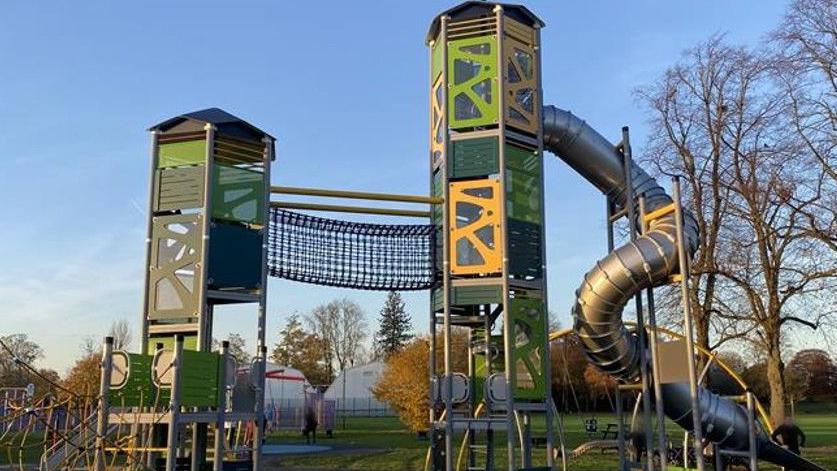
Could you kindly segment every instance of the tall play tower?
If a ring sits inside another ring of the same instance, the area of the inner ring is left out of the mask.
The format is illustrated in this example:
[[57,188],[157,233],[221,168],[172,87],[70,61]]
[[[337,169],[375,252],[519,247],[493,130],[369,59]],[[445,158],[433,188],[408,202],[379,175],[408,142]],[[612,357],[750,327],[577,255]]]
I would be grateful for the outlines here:
[[[182,337],[184,349],[207,352],[211,349],[215,306],[244,303],[257,306],[258,327],[255,370],[260,372],[264,362],[267,276],[267,253],[271,162],[274,158],[274,138],[248,123],[216,107],[175,117],[152,127],[151,180],[147,233],[147,266],[142,321],[141,352],[151,354],[161,345],[173,349],[176,336]],[[203,462],[207,431],[205,423],[196,423],[193,429],[193,466]],[[256,394],[255,411],[260,411],[262,394]],[[264,375],[260,374],[257,390],[263,390]]]
[[[441,362],[431,355],[430,374],[434,382],[431,417],[434,429],[434,465],[440,469],[453,469],[454,434],[464,432],[468,443],[468,469],[493,469],[494,431],[507,436],[508,470],[532,467],[532,414],[546,414],[548,451],[552,445],[552,430],[548,352],[548,311],[546,302],[540,56],[540,30],[544,23],[523,6],[470,1],[441,13],[432,23],[426,39],[430,50],[430,153],[431,193],[447,202],[433,210],[432,221],[439,231],[436,252],[442,272],[441,283],[431,295],[431,332],[441,332],[431,350],[443,352]],[[461,329],[468,334],[469,371],[452,371],[452,330]],[[517,427],[522,430],[522,440],[518,441]]]

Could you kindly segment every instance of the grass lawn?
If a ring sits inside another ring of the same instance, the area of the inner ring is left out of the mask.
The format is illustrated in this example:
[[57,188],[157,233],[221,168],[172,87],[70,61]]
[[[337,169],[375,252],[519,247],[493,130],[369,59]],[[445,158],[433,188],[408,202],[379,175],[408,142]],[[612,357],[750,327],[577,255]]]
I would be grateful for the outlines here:
[[[275,466],[284,469],[321,469],[383,471],[402,470],[423,471],[428,444],[427,440],[420,440],[404,428],[397,418],[350,418],[346,430],[337,429],[333,439],[320,438],[319,444],[334,446],[338,451],[321,454],[272,457],[270,461],[272,470]],[[802,415],[798,417],[799,423],[808,436],[808,448],[803,450],[804,455],[827,469],[837,469],[837,414],[822,415]],[[615,469],[617,462],[615,452],[602,453],[596,450],[570,462],[570,469],[586,471]],[[565,433],[568,446],[572,448],[588,440],[583,424],[587,416],[569,416],[564,419]],[[305,443],[299,433],[283,432],[271,435],[268,440],[273,443]],[[498,470],[503,468],[505,457],[505,435],[496,434],[497,449],[495,461]],[[535,449],[535,465],[545,463],[545,448]],[[614,418],[600,414],[597,418],[601,428]],[[673,433],[677,426],[668,427],[672,439],[682,440],[682,434]],[[780,468],[763,465],[760,470],[775,470]]]

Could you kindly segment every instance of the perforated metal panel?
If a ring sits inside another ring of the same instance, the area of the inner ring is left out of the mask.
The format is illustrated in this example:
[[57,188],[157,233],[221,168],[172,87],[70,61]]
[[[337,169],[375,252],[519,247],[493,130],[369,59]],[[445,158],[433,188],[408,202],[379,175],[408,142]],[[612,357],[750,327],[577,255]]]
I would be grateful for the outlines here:
[[481,36],[450,41],[448,45],[448,73],[452,76],[448,78],[449,90],[448,103],[449,127],[455,129],[494,124],[498,122],[497,89],[497,45],[495,36]]
[[499,181],[495,179],[483,179],[450,183],[450,191],[449,212],[451,216],[450,226],[451,274],[481,274],[498,273],[502,271],[502,260],[500,213],[501,198]]
[[202,239],[200,235],[201,215],[197,214],[157,216],[153,221],[151,264],[149,268],[149,319],[186,318],[197,316],[199,311],[196,286],[197,264],[201,255]]

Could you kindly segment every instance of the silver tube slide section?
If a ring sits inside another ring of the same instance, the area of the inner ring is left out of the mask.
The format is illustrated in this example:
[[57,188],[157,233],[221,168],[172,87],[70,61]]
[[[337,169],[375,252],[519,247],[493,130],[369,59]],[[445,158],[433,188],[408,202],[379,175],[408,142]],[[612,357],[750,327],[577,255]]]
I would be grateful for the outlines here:
[[[622,320],[622,312],[628,301],[644,289],[667,283],[671,275],[679,273],[674,214],[669,213],[649,222],[648,231],[642,236],[616,249],[598,262],[586,275],[576,294],[576,301],[572,311],[574,327],[588,360],[601,370],[625,382],[633,382],[639,379],[640,362],[638,336],[627,329]],[[611,199],[618,207],[625,207],[628,193],[625,180],[621,155],[609,141],[572,113],[553,106],[543,108],[543,143],[546,150],[555,154]],[[744,407],[700,387],[698,396],[700,407],[702,436],[726,449],[745,451],[748,447],[747,411]],[[689,383],[663,384],[663,401],[665,414],[686,430],[693,430]],[[645,197],[645,210],[649,213],[671,203],[673,199],[635,162],[630,170],[635,198]],[[776,464],[808,471],[818,471],[823,469],[773,444],[762,429],[758,436],[759,457]],[[691,255],[697,250],[700,236],[697,223],[693,215],[684,211],[684,241]]]

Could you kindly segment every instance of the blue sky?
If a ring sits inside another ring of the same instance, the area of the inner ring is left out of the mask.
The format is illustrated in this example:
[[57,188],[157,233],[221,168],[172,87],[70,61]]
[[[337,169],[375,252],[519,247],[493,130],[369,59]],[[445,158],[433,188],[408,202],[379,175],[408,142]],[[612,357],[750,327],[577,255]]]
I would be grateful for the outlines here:
[[[0,334],[25,332],[42,345],[47,355],[42,364],[64,372],[78,353],[84,335],[103,336],[113,319],[126,318],[137,332],[141,298],[148,169],[149,126],[177,114],[213,106],[222,107],[278,137],[273,184],[424,194],[427,190],[427,52],[422,39],[432,18],[454,1],[375,1],[345,2],[261,1],[44,2],[14,1],[5,3],[0,21],[0,197],[5,206],[0,243]],[[678,59],[682,50],[718,32],[726,32],[731,41],[753,45],[779,21],[785,1],[736,1],[669,2],[644,0],[629,2],[531,1],[526,4],[548,24],[542,34],[545,101],[570,109],[615,141],[622,125],[631,125],[635,151],[640,152],[647,130],[644,112],[631,95],[634,88],[653,80]],[[550,308],[566,326],[573,293],[586,269],[604,252],[603,198],[555,158],[547,155],[547,220]],[[303,312],[334,297],[350,297],[365,307],[371,330],[385,294],[324,288],[271,280],[268,331],[274,336],[290,312]],[[239,332],[251,339],[255,332],[255,309],[229,308],[218,314],[215,333]],[[427,331],[427,293],[406,295],[417,332]]]

